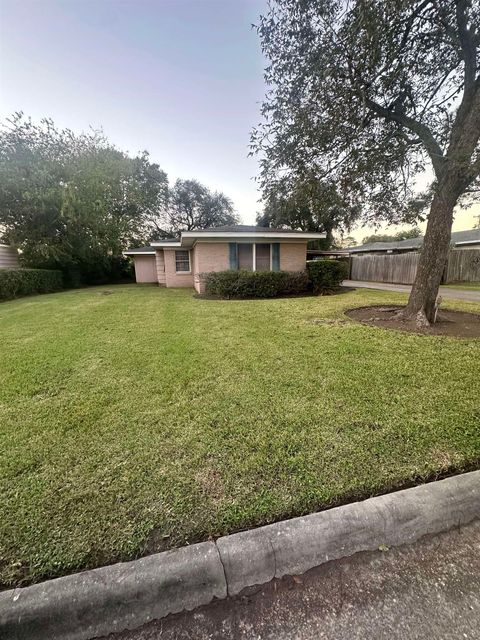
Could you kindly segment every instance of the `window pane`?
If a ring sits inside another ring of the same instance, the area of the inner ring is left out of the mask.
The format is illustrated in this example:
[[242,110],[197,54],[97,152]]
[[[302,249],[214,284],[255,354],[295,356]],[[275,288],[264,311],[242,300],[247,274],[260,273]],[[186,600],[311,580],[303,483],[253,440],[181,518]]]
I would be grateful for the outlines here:
[[270,244],[256,244],[256,271],[270,271]]
[[238,243],[238,269],[253,270],[253,248],[252,244],[248,244]]
[[190,271],[189,251],[175,251],[175,255],[176,271],[181,272]]

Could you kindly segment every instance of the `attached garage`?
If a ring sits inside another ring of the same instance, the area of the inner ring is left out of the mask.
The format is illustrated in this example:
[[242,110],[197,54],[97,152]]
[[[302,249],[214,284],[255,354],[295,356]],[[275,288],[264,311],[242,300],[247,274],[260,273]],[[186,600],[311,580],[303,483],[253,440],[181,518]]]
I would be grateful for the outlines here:
[[154,247],[141,247],[143,248],[133,249],[125,252],[125,255],[131,256],[134,261],[136,283],[158,283],[158,279],[156,266],[155,251]]

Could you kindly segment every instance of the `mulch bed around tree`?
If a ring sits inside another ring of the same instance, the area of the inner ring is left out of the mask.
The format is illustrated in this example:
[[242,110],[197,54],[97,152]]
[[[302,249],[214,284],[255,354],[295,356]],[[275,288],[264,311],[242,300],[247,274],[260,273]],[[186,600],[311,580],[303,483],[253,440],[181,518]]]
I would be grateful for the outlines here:
[[345,312],[347,316],[364,324],[427,335],[441,335],[464,338],[480,338],[480,315],[466,312],[443,310],[439,311],[436,323],[426,328],[420,328],[416,325],[415,320],[405,321],[396,317],[398,312],[403,307],[394,305],[384,306],[371,306],[352,309]]

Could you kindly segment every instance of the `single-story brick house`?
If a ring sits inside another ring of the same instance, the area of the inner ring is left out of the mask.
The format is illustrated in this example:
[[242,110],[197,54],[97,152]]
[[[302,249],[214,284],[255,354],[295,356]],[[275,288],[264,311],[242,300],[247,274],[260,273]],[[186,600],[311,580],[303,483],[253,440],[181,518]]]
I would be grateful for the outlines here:
[[258,271],[301,271],[305,269],[308,240],[315,240],[326,237],[324,233],[313,233],[244,225],[234,225],[182,232],[180,239],[156,241],[149,246],[126,251],[125,255],[134,258],[136,282],[156,282],[165,287],[194,287],[200,293],[204,292],[201,274],[232,269],[244,269]]

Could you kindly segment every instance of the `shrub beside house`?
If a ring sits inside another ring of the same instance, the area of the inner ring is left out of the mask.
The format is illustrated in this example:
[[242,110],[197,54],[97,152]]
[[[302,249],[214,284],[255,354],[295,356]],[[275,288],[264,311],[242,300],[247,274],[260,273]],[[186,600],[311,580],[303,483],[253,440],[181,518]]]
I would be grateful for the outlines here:
[[316,295],[334,293],[340,286],[342,281],[347,277],[348,269],[344,263],[335,260],[325,259],[307,262],[307,270],[295,272],[277,271],[254,272],[243,270],[231,270],[201,274],[206,294],[226,299],[261,298],[270,298],[280,296],[296,295],[311,291]]
[[344,279],[348,278],[348,264],[340,260],[322,259],[307,262],[307,266],[308,278],[314,294],[324,294],[333,292],[338,289]]
[[41,269],[20,268],[18,251],[15,247],[8,245],[0,244],[0,301],[8,300],[19,297],[35,294],[57,291],[63,288],[63,280],[61,271]]
[[63,279],[61,271],[55,270],[39,269],[17,268],[4,268],[0,270],[0,301],[12,299],[33,294],[48,293],[58,291],[63,288]]
[[243,270],[229,270],[225,271],[201,274],[206,294],[228,299],[233,298],[270,298],[285,295],[301,294],[307,291],[309,283],[306,271],[290,272],[283,271],[255,272]]

